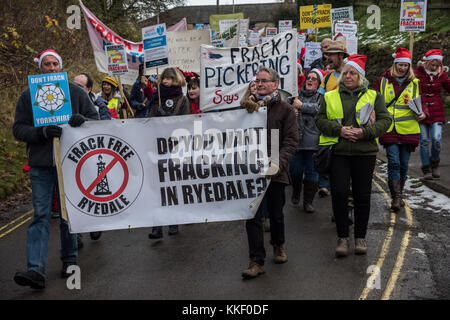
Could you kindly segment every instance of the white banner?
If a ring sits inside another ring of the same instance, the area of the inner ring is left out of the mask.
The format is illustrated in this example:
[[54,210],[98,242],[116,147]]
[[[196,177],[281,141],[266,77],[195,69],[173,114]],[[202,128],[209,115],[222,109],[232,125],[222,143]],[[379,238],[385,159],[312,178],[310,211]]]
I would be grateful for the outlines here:
[[280,76],[279,88],[294,96],[298,96],[297,87],[297,69],[296,65],[297,53],[297,43],[296,32],[291,30],[273,37],[270,41],[258,46],[246,48],[217,48],[201,45],[201,85],[200,106],[201,110],[220,110],[239,106],[242,98],[248,86],[248,84],[257,72],[260,65],[271,68],[278,72]]
[[[64,184],[70,229],[74,233],[191,223],[238,220],[251,218],[259,205],[269,181],[261,174],[267,166],[267,145],[265,128],[267,119],[265,107],[261,111],[250,114],[245,110],[241,110],[193,115],[112,121],[87,121],[79,129],[64,125],[64,133],[61,138],[61,150]],[[135,137],[147,137],[142,140]]]

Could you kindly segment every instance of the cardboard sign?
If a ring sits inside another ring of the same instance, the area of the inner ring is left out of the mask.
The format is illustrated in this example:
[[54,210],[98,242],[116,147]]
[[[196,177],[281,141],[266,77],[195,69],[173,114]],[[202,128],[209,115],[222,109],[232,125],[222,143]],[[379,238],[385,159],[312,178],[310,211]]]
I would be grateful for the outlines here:
[[427,0],[421,1],[409,1],[401,0],[400,25],[400,32],[425,32],[426,26],[427,4]]
[[317,59],[322,57],[321,44],[320,42],[306,42],[305,45],[304,68],[309,68],[312,62]]
[[215,31],[220,32],[220,28],[219,24],[221,20],[243,19],[244,19],[244,14],[245,13],[241,12],[240,13],[224,14],[220,14],[210,15],[209,19],[210,23],[210,29]]
[[128,73],[128,65],[126,57],[126,51],[124,45],[105,45],[108,67],[108,73],[112,75],[120,75]]
[[285,32],[291,30],[292,30],[292,20],[280,20],[279,23],[279,33]]
[[69,86],[67,78],[67,72],[61,73],[54,73],[28,76],[28,82],[30,90],[30,95],[33,113],[34,123],[35,127],[68,123],[72,113],[70,98]]
[[316,28],[325,27],[331,27],[331,4],[325,4],[321,5],[301,6],[300,9],[300,29]]
[[272,37],[277,35],[277,28],[275,27],[266,27],[266,37]]
[[144,61],[145,69],[150,69],[169,65],[169,55],[167,42],[166,27],[165,23],[162,24],[146,27],[142,29],[142,33],[144,53]]
[[247,88],[249,83],[258,70],[261,65],[276,70],[280,76],[279,88],[294,96],[298,96],[297,85],[297,40],[295,30],[279,34],[269,40],[270,41],[257,46],[245,48],[241,47],[227,48],[217,48],[201,45],[200,102],[200,109],[205,111],[225,109],[239,106],[242,98]]

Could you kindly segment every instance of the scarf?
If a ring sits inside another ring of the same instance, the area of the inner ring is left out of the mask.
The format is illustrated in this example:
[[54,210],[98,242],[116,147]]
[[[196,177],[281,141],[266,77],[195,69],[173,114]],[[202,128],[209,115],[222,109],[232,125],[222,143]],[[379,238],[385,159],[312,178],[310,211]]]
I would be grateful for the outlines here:
[[279,102],[281,99],[279,93],[278,95],[278,90],[275,90],[272,94],[264,96],[260,95],[257,93],[255,93],[256,102],[261,101],[261,100],[264,101],[264,106],[267,106],[270,102],[275,103]]
[[[161,100],[161,106],[157,105],[158,109],[158,113],[163,116],[165,116],[172,115],[175,108],[175,99],[182,95],[182,89],[181,87],[173,86],[169,87],[162,84],[161,83],[159,89]],[[156,91],[156,101],[158,101],[158,94]]]

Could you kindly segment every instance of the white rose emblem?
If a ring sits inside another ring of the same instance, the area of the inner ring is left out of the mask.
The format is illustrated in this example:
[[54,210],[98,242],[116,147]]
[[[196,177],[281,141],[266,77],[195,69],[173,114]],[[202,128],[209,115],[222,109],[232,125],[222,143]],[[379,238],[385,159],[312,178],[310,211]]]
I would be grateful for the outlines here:
[[174,103],[172,99],[167,99],[165,103],[166,107],[171,108],[173,107]]
[[54,84],[46,84],[42,86],[38,86],[38,90],[36,93],[35,102],[34,106],[39,106],[39,108],[52,114],[59,109],[64,105],[64,103],[68,101],[65,97],[63,90],[59,87],[59,83]]

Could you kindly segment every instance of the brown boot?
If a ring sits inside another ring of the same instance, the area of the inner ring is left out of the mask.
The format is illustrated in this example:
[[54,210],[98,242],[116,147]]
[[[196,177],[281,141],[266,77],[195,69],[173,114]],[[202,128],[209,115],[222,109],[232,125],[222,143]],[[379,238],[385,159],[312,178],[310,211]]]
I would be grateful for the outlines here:
[[312,204],[316,193],[317,193],[318,187],[318,181],[310,181],[304,180],[304,184],[303,207],[305,212],[308,213],[314,213],[315,210]]
[[249,265],[248,269],[243,270],[242,275],[243,278],[247,279],[254,278],[264,273],[265,273],[264,268],[265,267],[261,265],[256,262],[257,261],[252,260]]
[[287,256],[284,247],[281,245],[274,245],[273,248],[274,259],[274,263],[279,264],[281,264],[287,262]]
[[349,239],[348,237],[346,238],[338,238],[337,242],[336,253],[336,257],[344,257],[348,255],[349,249]]
[[423,166],[421,167],[423,174],[423,176],[425,180],[432,180],[433,178],[431,169],[430,165],[425,165],[427,166]]
[[440,159],[434,160],[430,159],[430,164],[432,173],[432,177],[435,178],[440,178],[440,172],[439,167]]
[[400,210],[401,206],[400,187],[400,180],[389,180],[388,183],[392,199],[391,208],[394,212],[396,212]]
[[401,206],[403,207],[405,206],[405,202],[403,198],[403,192],[406,180],[400,180],[400,192]]
[[363,238],[356,238],[355,241],[355,254],[360,255],[365,255],[367,252],[367,244],[365,239]]

